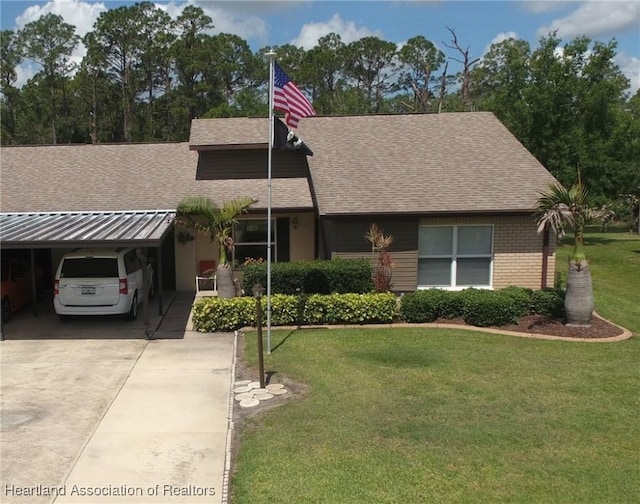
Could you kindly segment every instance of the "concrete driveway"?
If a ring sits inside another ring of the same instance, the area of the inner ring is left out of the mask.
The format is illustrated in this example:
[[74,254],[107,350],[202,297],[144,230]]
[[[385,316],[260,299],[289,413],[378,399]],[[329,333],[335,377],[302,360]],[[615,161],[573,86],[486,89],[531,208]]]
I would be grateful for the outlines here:
[[[214,504],[224,502],[232,400],[231,389],[235,346],[233,334],[202,334],[189,331],[186,324],[192,297],[173,302],[156,334],[157,340],[121,338],[122,325],[128,323],[117,320],[100,323],[80,320],[77,327],[95,339],[80,339],[72,332],[67,339],[9,339],[0,343],[1,381],[0,502],[12,504],[74,503],[193,502]],[[74,327],[65,323],[58,336]]]
[[1,399],[0,450],[2,461],[0,469],[0,501],[4,503],[51,503],[51,496],[17,496],[8,491],[7,485],[18,487],[55,487],[63,480],[123,385],[147,344],[146,340],[52,340],[5,340],[0,345],[1,378],[0,391]]

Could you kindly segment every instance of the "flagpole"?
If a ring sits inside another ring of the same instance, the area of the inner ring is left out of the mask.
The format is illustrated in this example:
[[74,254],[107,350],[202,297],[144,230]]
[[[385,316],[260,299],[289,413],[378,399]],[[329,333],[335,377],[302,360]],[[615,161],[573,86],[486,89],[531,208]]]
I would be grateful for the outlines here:
[[271,354],[271,278],[272,244],[271,240],[272,232],[272,221],[271,217],[272,205],[272,156],[274,132],[274,117],[273,113],[274,105],[274,62],[275,52],[270,51],[265,54],[269,57],[269,131],[268,154],[268,188],[267,229],[267,353]]

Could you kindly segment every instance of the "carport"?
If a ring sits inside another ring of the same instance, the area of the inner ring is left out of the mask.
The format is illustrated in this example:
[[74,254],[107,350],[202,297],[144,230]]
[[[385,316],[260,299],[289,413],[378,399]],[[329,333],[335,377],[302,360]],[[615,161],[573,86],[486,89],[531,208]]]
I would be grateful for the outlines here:
[[[156,249],[157,263],[156,268],[158,309],[161,316],[164,312],[163,302],[162,243],[172,229],[175,216],[175,210],[145,210],[139,211],[85,212],[13,213],[0,213],[0,248],[5,249],[26,249],[30,251],[33,299],[36,300],[35,249],[110,248],[128,247],[141,249],[143,264],[146,264],[149,249]],[[143,314],[146,337],[152,338],[149,320],[148,277],[146,268],[143,268],[144,281]],[[0,326],[0,340],[4,338],[4,327]],[[34,315],[37,316],[37,304],[34,300]]]

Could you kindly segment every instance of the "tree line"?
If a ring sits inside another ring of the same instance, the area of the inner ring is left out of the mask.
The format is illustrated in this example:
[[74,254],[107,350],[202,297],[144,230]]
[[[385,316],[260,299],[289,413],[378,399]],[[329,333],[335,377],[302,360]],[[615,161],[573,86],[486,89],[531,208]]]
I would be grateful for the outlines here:
[[[347,44],[335,33],[324,35],[310,51],[289,44],[252,51],[245,39],[229,34],[208,35],[215,22],[200,8],[189,4],[175,20],[148,1],[101,12],[91,31],[81,38],[59,15],[47,14],[19,29],[0,31],[1,67],[0,71],[1,145],[30,144],[187,141],[192,118],[268,116],[268,63],[265,53],[274,50],[280,64],[310,98],[318,114],[437,113],[460,111],[491,111],[566,187],[575,182],[578,170],[593,194],[604,203],[640,186],[640,92],[629,98],[629,81],[615,64],[616,42],[600,43],[580,36],[565,44],[553,33],[540,39],[538,48],[532,49],[526,41],[510,39],[493,45],[482,59],[471,59],[469,46],[464,46],[452,28],[447,28],[451,39],[444,42],[448,55],[421,34],[400,45],[371,36]],[[35,64],[39,71],[21,88],[16,87],[18,66],[27,60]],[[88,52],[79,64],[73,63],[72,54],[81,42]],[[462,69],[454,73],[449,71],[451,61]]]

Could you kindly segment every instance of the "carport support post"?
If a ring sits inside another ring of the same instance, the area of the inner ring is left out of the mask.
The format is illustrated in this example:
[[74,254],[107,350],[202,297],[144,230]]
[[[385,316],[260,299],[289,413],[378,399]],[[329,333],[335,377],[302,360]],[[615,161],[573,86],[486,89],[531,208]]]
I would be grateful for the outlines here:
[[33,308],[34,316],[38,316],[38,310],[37,287],[37,276],[35,268],[35,255],[34,250],[32,247],[30,250],[30,265],[32,286],[32,290]]
[[149,277],[147,267],[147,249],[145,248],[141,250],[143,267],[142,269],[143,273],[143,314],[145,333],[147,339],[151,339],[150,323],[149,312],[149,301],[148,297],[149,291]]
[[162,287],[163,285],[163,277],[162,273],[163,269],[162,260],[162,247],[159,246],[157,249],[157,256],[156,287],[156,291],[158,299],[159,316],[163,316],[163,301],[162,303],[163,293]]

